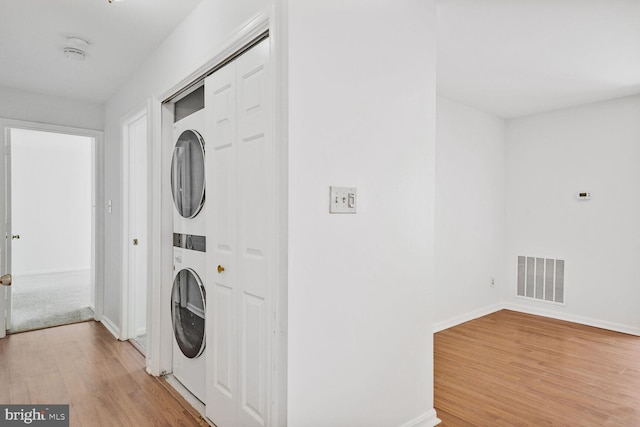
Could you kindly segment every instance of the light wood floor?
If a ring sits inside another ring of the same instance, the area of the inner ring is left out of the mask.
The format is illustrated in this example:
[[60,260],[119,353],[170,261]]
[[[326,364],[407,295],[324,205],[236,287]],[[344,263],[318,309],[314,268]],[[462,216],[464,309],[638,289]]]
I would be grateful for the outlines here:
[[205,422],[189,404],[171,390],[164,380],[149,376],[144,370],[144,358],[130,343],[117,341],[100,323],[91,321],[76,324],[10,335],[0,341],[0,402],[6,404],[70,404],[70,425],[75,427],[84,426],[207,426]]
[[580,426],[616,426],[625,427],[640,426],[640,338],[632,336],[571,323],[504,310],[435,334],[435,407],[443,426]]

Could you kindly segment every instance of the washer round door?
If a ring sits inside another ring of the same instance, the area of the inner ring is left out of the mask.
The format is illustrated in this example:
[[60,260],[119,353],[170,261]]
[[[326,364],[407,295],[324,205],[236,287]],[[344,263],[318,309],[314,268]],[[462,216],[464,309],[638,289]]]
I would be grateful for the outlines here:
[[199,133],[193,130],[186,130],[180,134],[173,151],[171,167],[171,186],[174,203],[179,214],[185,218],[194,218],[200,211],[204,203],[205,195],[205,173],[204,142]]
[[188,358],[195,358],[201,355],[205,347],[205,290],[197,274],[190,268],[179,270],[173,282],[171,307],[174,336],[179,347],[183,354]]

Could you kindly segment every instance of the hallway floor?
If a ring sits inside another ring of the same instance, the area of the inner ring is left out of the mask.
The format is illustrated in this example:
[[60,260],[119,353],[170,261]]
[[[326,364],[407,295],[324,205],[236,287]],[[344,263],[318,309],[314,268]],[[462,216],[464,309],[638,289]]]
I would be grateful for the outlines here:
[[70,404],[70,425],[75,427],[88,426],[202,426],[208,425],[187,402],[176,394],[164,380],[150,376],[144,371],[144,358],[130,343],[118,341],[98,322],[90,321],[70,325],[10,335],[0,341],[0,402],[7,404]]

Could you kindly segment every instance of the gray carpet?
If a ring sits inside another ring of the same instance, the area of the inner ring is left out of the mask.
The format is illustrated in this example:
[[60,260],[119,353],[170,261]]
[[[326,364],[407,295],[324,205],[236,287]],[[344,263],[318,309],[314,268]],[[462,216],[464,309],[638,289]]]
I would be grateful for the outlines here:
[[90,306],[90,275],[89,271],[22,276],[18,275],[13,276],[12,293],[12,318],[9,332],[13,333],[85,321],[93,318],[94,313]]

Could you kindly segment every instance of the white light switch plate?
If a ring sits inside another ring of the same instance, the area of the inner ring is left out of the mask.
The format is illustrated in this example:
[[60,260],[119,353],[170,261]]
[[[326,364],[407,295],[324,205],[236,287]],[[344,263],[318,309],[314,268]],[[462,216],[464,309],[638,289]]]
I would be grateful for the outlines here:
[[357,190],[353,187],[340,187],[330,186],[330,213],[356,213],[357,203]]

